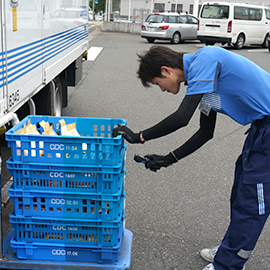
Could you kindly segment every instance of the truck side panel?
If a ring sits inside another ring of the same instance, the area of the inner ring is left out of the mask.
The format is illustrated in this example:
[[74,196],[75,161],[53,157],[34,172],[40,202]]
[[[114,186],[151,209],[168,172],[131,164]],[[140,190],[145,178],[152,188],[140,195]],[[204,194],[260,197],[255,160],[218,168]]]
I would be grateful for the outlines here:
[[0,46],[0,115],[6,110],[6,106],[4,96],[5,87],[4,85],[6,73],[5,75],[5,63],[6,65],[5,56],[4,43],[4,39],[2,38],[4,33],[3,34],[4,26],[4,14],[2,6],[3,3],[0,0],[0,35],[1,39]]
[[[2,26],[1,35],[3,31],[1,46],[6,43],[6,48],[1,48],[1,57],[5,59],[1,63],[1,76],[0,115],[9,112],[16,112],[19,108],[60,74],[72,63],[81,56],[84,51],[88,49],[88,0],[71,0],[72,6],[65,7],[65,1],[61,0],[19,0],[15,9],[11,4],[11,0],[3,0],[2,3],[1,21],[5,22]],[[5,79],[4,63],[6,59],[7,65],[7,78]],[[1,97],[5,99],[5,106],[1,106]]]
[[15,111],[20,106],[24,99],[27,99],[32,92],[42,85],[42,20],[40,19],[42,8],[42,1],[28,0],[19,0],[17,7],[12,7],[9,0],[5,0],[6,33],[5,38],[7,46],[7,78],[6,82],[7,88],[7,110]]
[[86,0],[76,0],[76,5],[72,8],[60,8],[62,1],[47,0],[47,8],[44,13],[45,20],[50,27],[44,29],[46,39],[44,42],[44,50],[45,60],[43,65],[44,73],[44,82],[51,81],[55,73],[59,73],[66,67],[71,64],[70,59],[76,60],[84,51],[88,49],[88,43],[87,39],[88,35],[88,9],[85,7],[88,7]]
[[88,43],[85,40],[88,34],[88,27],[85,23],[84,25],[80,26],[74,28],[60,33],[54,36],[48,37],[44,43],[44,62],[43,66],[44,70],[44,78],[43,76],[44,83],[51,81],[55,76],[55,74],[59,74],[62,70],[70,64],[70,59],[77,59],[78,56],[83,54],[83,53],[87,48]]

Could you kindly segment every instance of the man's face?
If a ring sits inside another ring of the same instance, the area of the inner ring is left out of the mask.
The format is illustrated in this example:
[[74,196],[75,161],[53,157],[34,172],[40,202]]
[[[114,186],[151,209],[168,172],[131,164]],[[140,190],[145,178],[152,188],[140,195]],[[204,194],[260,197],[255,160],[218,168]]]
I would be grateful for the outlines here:
[[152,84],[158,85],[163,92],[165,92],[165,91],[173,94],[177,94],[179,91],[181,82],[185,81],[184,74],[184,72],[180,69],[175,69],[168,67],[161,67],[161,73],[163,77],[156,77],[152,80]]

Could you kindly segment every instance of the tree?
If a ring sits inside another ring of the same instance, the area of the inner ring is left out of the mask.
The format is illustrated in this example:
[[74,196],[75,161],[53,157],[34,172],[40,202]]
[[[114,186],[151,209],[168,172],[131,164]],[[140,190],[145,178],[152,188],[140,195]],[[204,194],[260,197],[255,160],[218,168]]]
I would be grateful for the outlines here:
[[[98,3],[95,2],[94,5],[94,12],[97,14],[101,12],[103,12],[104,14],[105,10],[106,0],[98,0]],[[95,0],[89,0],[89,5],[92,9],[93,7],[93,1]]]

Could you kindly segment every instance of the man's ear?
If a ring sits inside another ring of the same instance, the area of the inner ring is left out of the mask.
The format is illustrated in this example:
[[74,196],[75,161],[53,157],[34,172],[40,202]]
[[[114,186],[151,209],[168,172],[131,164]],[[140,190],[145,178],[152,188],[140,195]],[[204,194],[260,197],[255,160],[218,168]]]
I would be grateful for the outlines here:
[[161,68],[161,74],[164,76],[172,74],[171,73],[171,68],[167,66],[161,66],[160,70]]

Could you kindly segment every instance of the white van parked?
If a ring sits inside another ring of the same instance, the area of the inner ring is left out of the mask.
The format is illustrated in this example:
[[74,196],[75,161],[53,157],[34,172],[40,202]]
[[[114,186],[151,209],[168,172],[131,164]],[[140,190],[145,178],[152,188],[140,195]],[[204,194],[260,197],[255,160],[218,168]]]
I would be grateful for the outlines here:
[[235,48],[242,49],[245,44],[249,44],[260,45],[267,48],[270,41],[269,30],[270,32],[270,9],[264,6],[253,5],[241,3],[223,2],[208,2],[203,4],[199,15],[198,38],[199,40],[207,45],[213,45],[216,43],[229,44],[233,44]]

